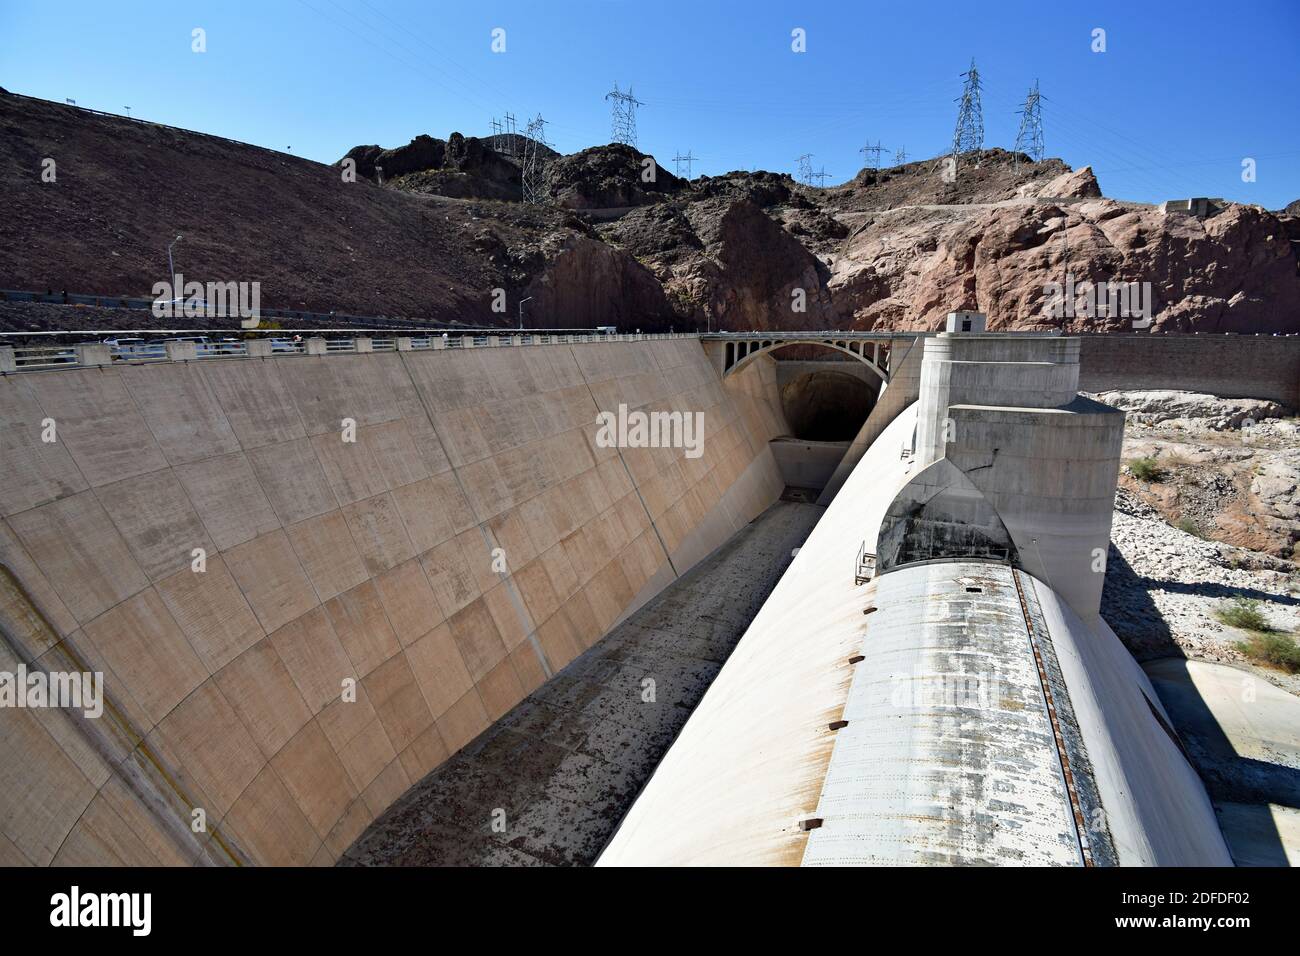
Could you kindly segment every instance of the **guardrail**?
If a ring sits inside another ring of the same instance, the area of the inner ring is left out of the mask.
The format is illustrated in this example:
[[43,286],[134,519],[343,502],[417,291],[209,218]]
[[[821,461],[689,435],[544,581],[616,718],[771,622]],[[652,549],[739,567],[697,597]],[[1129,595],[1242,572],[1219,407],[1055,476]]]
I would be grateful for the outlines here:
[[506,330],[453,336],[449,334],[418,336],[331,338],[318,337],[287,339],[267,337],[210,341],[198,337],[125,343],[111,340],[66,346],[0,346],[0,373],[103,366],[118,363],[141,364],[240,357],[265,358],[287,355],[319,355],[510,347],[699,338],[694,333],[586,333],[582,334],[522,333]]

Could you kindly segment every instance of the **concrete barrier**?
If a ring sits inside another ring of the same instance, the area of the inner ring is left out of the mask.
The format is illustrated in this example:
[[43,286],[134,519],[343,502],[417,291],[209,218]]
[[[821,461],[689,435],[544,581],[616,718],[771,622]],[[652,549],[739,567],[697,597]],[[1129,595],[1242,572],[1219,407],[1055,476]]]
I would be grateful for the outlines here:
[[84,366],[102,366],[111,364],[112,360],[111,352],[108,345],[94,343],[80,344],[74,346],[74,352],[77,364]]
[[176,342],[166,342],[164,346],[165,354],[170,361],[177,362],[198,360],[198,350],[197,343],[185,341]]

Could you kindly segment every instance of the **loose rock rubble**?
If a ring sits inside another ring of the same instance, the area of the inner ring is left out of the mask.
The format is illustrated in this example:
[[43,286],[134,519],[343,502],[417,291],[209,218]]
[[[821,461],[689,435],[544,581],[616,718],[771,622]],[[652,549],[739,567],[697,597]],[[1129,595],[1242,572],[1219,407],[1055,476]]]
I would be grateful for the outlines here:
[[[1158,425],[1195,431],[1221,431],[1265,424],[1266,419],[1279,419],[1285,411],[1278,403],[1266,400],[1246,398],[1227,399],[1196,392],[1171,390],[1135,390],[1131,391],[1109,391],[1090,395],[1097,400],[1125,410],[1129,424]],[[1288,423],[1274,422],[1270,426],[1284,435],[1285,430],[1278,427]],[[1293,422],[1290,431],[1296,433]]]
[[[1117,495],[1101,614],[1139,660],[1174,655],[1247,667],[1292,692],[1300,692],[1300,676],[1253,666],[1235,646],[1249,635],[1216,620],[1215,608],[1237,597],[1258,600],[1271,626],[1300,634],[1300,567],[1290,558],[1300,534],[1300,503],[1296,492],[1300,474],[1300,440],[1294,420],[1269,419],[1247,427],[1245,435],[1225,422],[1245,420],[1271,403],[1219,399],[1204,394],[1150,393],[1108,393],[1098,398],[1135,411],[1126,430],[1124,459],[1152,456],[1163,473],[1158,481],[1139,481],[1125,466]],[[1183,522],[1186,531],[1170,522]],[[1240,540],[1256,547],[1238,546]]]

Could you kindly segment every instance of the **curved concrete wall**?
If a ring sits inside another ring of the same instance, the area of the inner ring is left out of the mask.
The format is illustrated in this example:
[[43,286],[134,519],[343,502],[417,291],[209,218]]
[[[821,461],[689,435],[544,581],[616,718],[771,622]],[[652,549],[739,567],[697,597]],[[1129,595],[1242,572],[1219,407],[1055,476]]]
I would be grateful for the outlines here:
[[[724,387],[695,339],[430,352],[280,357],[124,366],[0,376],[0,668],[89,669],[105,673],[107,710],[97,721],[63,709],[0,709],[0,863],[329,863],[395,798],[599,637],[622,616],[704,556],[779,496],[782,485],[766,443],[783,427],[772,371],[738,375]],[[629,408],[704,412],[703,454],[689,459],[682,448],[605,449],[596,442],[596,414]],[[343,419],[356,422],[355,441],[344,441]],[[192,569],[195,548],[206,552],[205,570]],[[355,681],[355,701],[342,699],[347,681]],[[57,440],[40,440],[51,419]]]

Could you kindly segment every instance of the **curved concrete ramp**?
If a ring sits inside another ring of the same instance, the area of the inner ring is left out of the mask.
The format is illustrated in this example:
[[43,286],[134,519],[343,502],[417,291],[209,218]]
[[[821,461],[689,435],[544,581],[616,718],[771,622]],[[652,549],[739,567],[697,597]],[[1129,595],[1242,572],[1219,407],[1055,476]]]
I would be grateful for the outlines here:
[[[0,708],[0,863],[330,863],[395,799],[778,498],[782,485],[766,444],[783,427],[774,383],[747,371],[722,384],[696,339],[677,339],[435,351],[283,356],[131,364],[0,376],[0,667],[102,672],[106,712],[94,719],[73,710]],[[704,413],[704,441],[697,458],[680,448],[605,448],[596,440],[598,412],[627,408]],[[57,440],[41,440],[52,421]]]

